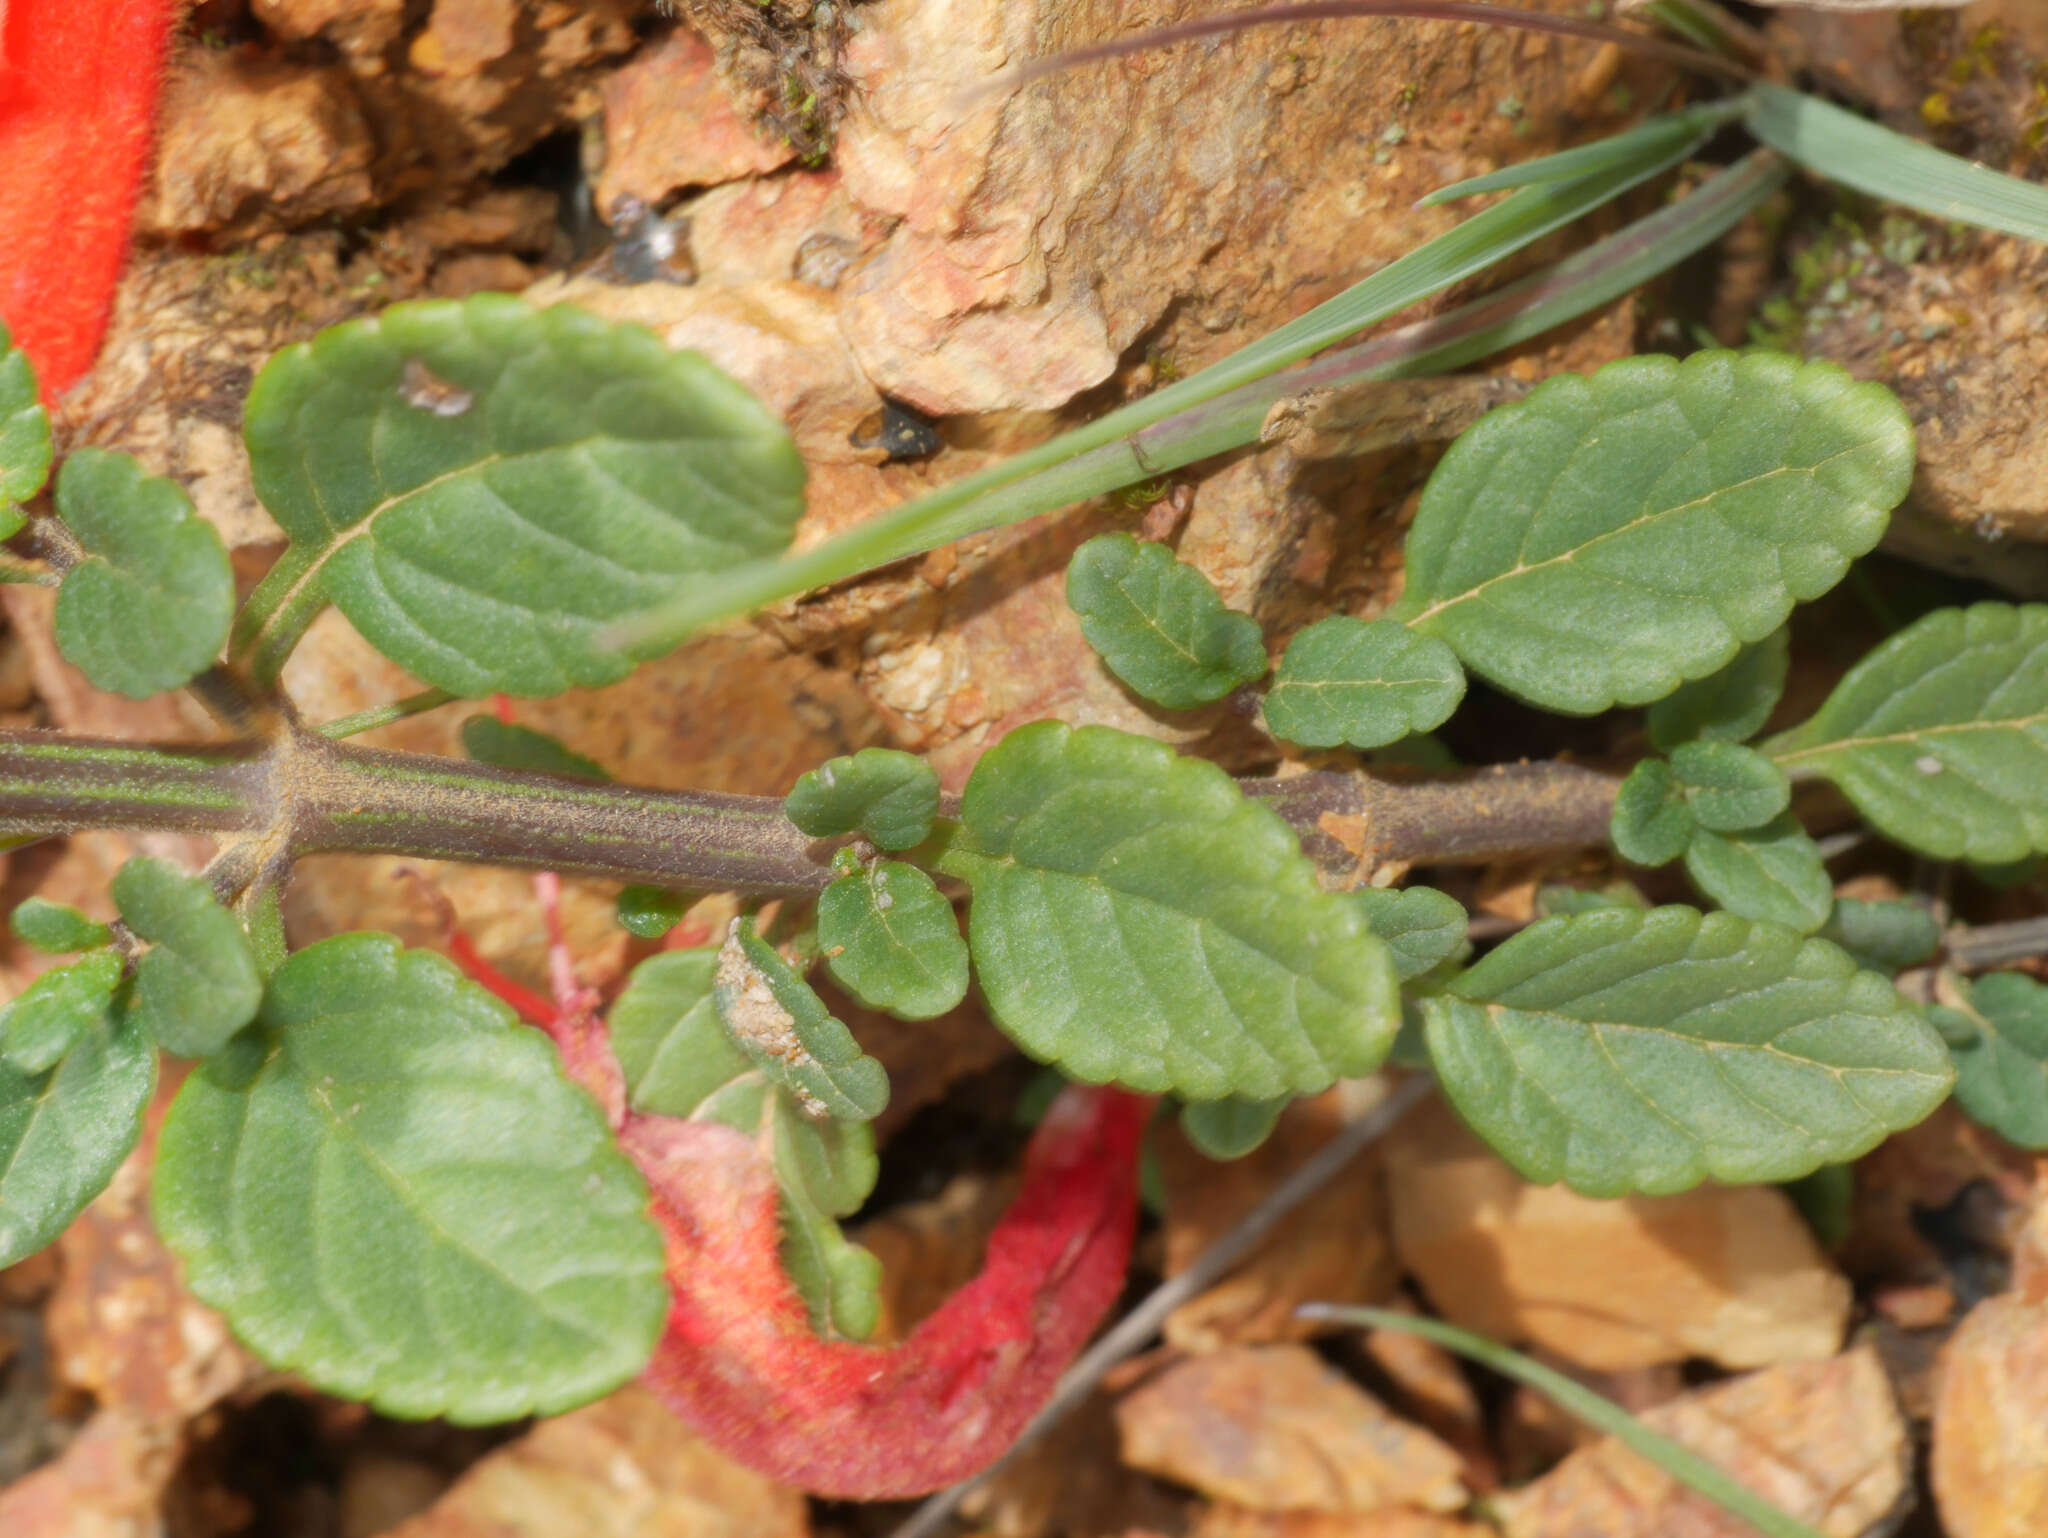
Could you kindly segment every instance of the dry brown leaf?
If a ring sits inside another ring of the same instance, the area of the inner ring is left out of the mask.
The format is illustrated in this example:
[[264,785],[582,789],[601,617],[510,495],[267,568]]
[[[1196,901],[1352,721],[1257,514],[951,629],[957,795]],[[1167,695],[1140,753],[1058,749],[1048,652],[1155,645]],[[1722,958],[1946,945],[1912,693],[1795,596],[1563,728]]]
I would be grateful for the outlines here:
[[[1778,1507],[1833,1538],[1871,1538],[1890,1529],[1891,1522],[1912,1500],[1910,1440],[1875,1352],[1862,1347],[1829,1361],[1778,1366],[1703,1390],[1641,1415],[1642,1422],[1711,1460]],[[1576,1453],[1526,1490],[1496,1498],[1505,1518],[1505,1538],[1755,1538],[1750,1524],[1686,1489],[1656,1467],[1609,1439]]]
[[1213,1504],[1204,1509],[1189,1538],[1492,1538],[1493,1529],[1434,1513],[1394,1510],[1365,1513],[1280,1513],[1262,1512],[1221,1504]]
[[1359,1512],[1387,1506],[1411,1506],[1439,1512],[1459,1509],[1467,1500],[1458,1455],[1431,1434],[1394,1417],[1380,1403],[1303,1346],[1233,1347],[1171,1364],[1124,1396],[1115,1407],[1125,1462],[1234,1504],[1267,1511]]
[[1702,1186],[1680,1195],[1599,1200],[1526,1182],[1481,1143],[1440,1101],[1421,1107],[1396,1126],[1386,1143],[1395,1249],[1443,1317],[1503,1342],[1533,1341],[1584,1367],[1611,1370],[1703,1356],[1731,1368],[1829,1356],[1840,1342],[1851,1302],[1848,1284],[1827,1261],[1789,1200],[1775,1188]]
[[806,1500],[799,1492],[772,1484],[735,1464],[697,1439],[646,1391],[635,1384],[564,1416],[542,1422],[517,1441],[483,1458],[427,1511],[389,1531],[388,1538],[700,1538],[804,1538],[809,1529]]
[[[1376,1158],[1361,1157],[1285,1219],[1255,1254],[1222,1281],[1173,1311],[1163,1327],[1167,1342],[1187,1352],[1305,1338],[1318,1328],[1293,1317],[1305,1302],[1378,1303],[1390,1297],[1397,1277],[1386,1230],[1385,1178]],[[1214,1241],[1248,1214],[1347,1123],[1347,1096],[1339,1090],[1291,1104],[1266,1142],[1245,1158],[1214,1162],[1195,1149],[1176,1128],[1163,1131],[1154,1144],[1166,1196],[1165,1269],[1170,1277],[1187,1269]]]

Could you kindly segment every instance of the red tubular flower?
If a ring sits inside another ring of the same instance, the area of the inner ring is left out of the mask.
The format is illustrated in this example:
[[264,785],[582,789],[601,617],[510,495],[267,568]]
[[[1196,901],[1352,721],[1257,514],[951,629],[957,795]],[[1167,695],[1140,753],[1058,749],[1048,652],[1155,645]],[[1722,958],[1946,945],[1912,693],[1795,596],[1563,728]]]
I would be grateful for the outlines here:
[[52,401],[89,369],[98,351],[125,253],[137,190],[146,165],[165,54],[179,0],[0,0],[0,315],[37,368],[45,401]]

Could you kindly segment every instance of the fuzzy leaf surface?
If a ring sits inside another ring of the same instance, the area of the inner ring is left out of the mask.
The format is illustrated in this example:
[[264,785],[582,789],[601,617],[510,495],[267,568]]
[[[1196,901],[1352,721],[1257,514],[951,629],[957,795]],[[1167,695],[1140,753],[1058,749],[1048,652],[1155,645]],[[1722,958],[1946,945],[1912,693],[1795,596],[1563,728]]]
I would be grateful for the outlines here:
[[779,1086],[794,1095],[810,1114],[852,1121],[870,1121],[887,1106],[889,1087],[886,1072],[878,1061],[864,1053],[844,1024],[830,1014],[822,999],[754,928],[751,920],[736,919],[720,951],[713,991],[718,1014],[732,1041]]
[[1252,1100],[1239,1097],[1183,1103],[1180,1112],[1180,1124],[1189,1141],[1208,1158],[1221,1161],[1235,1160],[1255,1151],[1270,1135],[1292,1097],[1284,1096],[1266,1100]]
[[934,1018],[961,1003],[968,984],[968,952],[951,904],[922,869],[899,862],[882,861],[858,873],[834,881],[821,896],[817,909],[818,937],[834,979],[864,1005],[913,1020]]
[[1819,775],[1837,784],[1867,820],[1896,842],[1938,857],[2000,864],[2048,849],[2048,605],[1983,604],[1933,611],[1879,645],[1849,671],[1814,717],[1763,746],[1792,776]]
[[639,965],[607,1018],[612,1042],[635,1108],[673,1117],[715,1121],[742,1131],[764,1151],[774,1171],[782,1208],[782,1262],[805,1299],[815,1329],[851,1339],[866,1339],[878,1319],[880,1267],[871,1253],[846,1240],[836,1220],[857,1210],[872,1190],[878,1169],[871,1130],[866,1122],[811,1118],[796,1098],[732,1042],[719,1018],[713,991],[719,952],[703,949],[665,953]]
[[1697,887],[1715,904],[1739,916],[1776,923],[1805,934],[1818,930],[1827,922],[1833,907],[1833,885],[1816,844],[1790,814],[1782,814],[1761,828],[1723,835],[1704,828],[1696,830],[1685,852],[1685,869]]
[[91,949],[111,942],[112,933],[106,925],[92,919],[74,907],[33,896],[21,901],[10,917],[10,927],[19,939],[45,953],[57,954]]
[[1763,826],[1786,810],[1790,801],[1790,782],[1783,769],[1761,753],[1736,743],[1714,740],[1681,743],[1671,757],[1672,770],[1683,786],[1700,827],[1721,833],[1735,833]]
[[1626,861],[1649,868],[1664,865],[1683,854],[1697,827],[1696,817],[1673,770],[1667,760],[1651,758],[1640,761],[1619,786],[1610,820],[1610,841]]
[[1202,571],[1177,559],[1168,547],[1119,532],[1093,537],[1074,554],[1066,573],[1066,600],[1079,618],[1084,637],[1114,675],[1146,700],[1168,709],[1190,709],[1210,703],[1263,676],[1269,667],[1260,628],[1252,617],[1230,610]]
[[56,508],[88,556],[65,575],[56,601],[55,630],[60,650],[99,687],[138,699],[183,685],[216,660],[228,636],[235,600],[233,575],[225,547],[213,525],[198,517],[189,496],[175,480],[147,475],[128,455],[87,448],[70,454],[57,477]]
[[47,1246],[108,1183],[141,1135],[143,1114],[155,1086],[157,1056],[154,1046],[134,1019],[117,1020],[111,1011],[101,1010],[53,1068],[31,1075],[0,1061],[0,1267],[11,1265]]
[[1681,685],[1675,692],[1649,706],[1646,723],[1652,746],[1667,754],[1683,742],[1698,740],[1744,742],[1764,726],[1782,694],[1789,667],[1789,632],[1783,625],[1762,640],[1743,648],[1734,659],[1713,674]]
[[522,725],[500,721],[495,716],[480,714],[466,718],[460,729],[464,752],[472,759],[515,771],[548,774],[570,778],[598,781],[610,781],[610,774],[595,761],[570,749],[556,737]]
[[1520,403],[1498,408],[1458,439],[1430,479],[1407,544],[1407,589],[1390,617],[1447,642],[1467,666],[1537,706],[1570,715],[1650,702],[1727,665],[1742,646],[1770,635],[1795,604],[1832,588],[1853,558],[1873,549],[1913,473],[1913,427],[1899,402],[1879,385],[1855,383],[1840,367],[1770,353],[1705,351],[1680,362],[1652,355],[1625,359],[1588,376],[1552,378]]
[[46,409],[41,405],[35,372],[25,352],[14,343],[5,323],[0,323],[0,538],[10,537],[21,529],[25,520],[17,505],[34,496],[46,484],[53,459],[53,443]]
[[1526,1177],[1600,1196],[1678,1191],[1710,1178],[1729,1183],[1782,1182],[1864,1153],[1886,1135],[1927,1116],[1948,1093],[1954,1076],[1942,1041],[1885,978],[1858,970],[1841,950],[1783,927],[1667,906],[1640,914],[1618,909],[1542,922],[1509,939],[1452,983],[1447,994],[1422,1000],[1430,1053],[1448,1093],[1465,1119]]
[[39,1075],[54,1067],[97,1023],[103,1022],[122,974],[122,959],[108,950],[84,957],[72,965],[46,970],[0,1011],[0,1061],[22,1075]]
[[1971,1118],[2021,1147],[2037,1150],[2048,1148],[2048,988],[2021,972],[1991,973],[1963,986],[1958,1004],[1977,1031],[1969,1044],[1952,1048],[1957,1074],[1955,1093],[1958,1104]]
[[1365,913],[1371,932],[1388,946],[1401,982],[1405,982],[1469,951],[1467,932],[1469,914],[1451,895],[1425,885],[1394,889],[1361,888],[1348,895]]
[[251,940],[239,921],[215,900],[209,883],[162,860],[140,856],[127,862],[114,878],[112,895],[125,923],[151,946],[137,961],[131,1009],[159,1045],[180,1056],[205,1057],[217,1051],[256,1016],[264,987]]
[[978,762],[962,800],[962,828],[940,864],[972,889],[969,938],[977,975],[996,1020],[1029,1054],[1078,1078],[1199,1100],[1315,1093],[1339,1077],[1367,1072],[1384,1057],[1400,1019],[1394,963],[1354,902],[1322,891],[1290,828],[1271,810],[1248,800],[1218,766],[1111,729],[1041,722],[1014,731]]
[[1454,712],[1465,691],[1464,671],[1451,647],[1386,619],[1365,622],[1338,614],[1307,627],[1288,645],[1264,702],[1267,727],[1278,738],[1312,747],[1377,748],[1442,724]]
[[925,761],[901,750],[870,748],[834,759],[800,777],[785,801],[785,814],[802,831],[817,839],[859,831],[881,848],[894,851],[910,848],[926,839],[939,808],[940,792],[937,775]]
[[366,1399],[390,1415],[486,1422],[560,1411],[610,1390],[645,1366],[668,1310],[661,1240],[646,1216],[647,1188],[614,1143],[601,1111],[564,1076],[551,1044],[438,956],[403,950],[391,936],[355,932],[296,952],[272,978],[259,1026],[187,1079],[164,1123],[155,1177],[156,1224],[185,1264],[189,1285],[266,1358],[339,1395]]
[[274,356],[250,391],[245,427],[256,491],[293,543],[264,588],[275,630],[241,638],[271,672],[324,600],[334,602],[374,646],[426,682],[466,697],[497,691],[537,697],[616,681],[654,648],[608,640],[614,625],[713,582],[724,568],[783,552],[803,505],[804,470],[785,429],[753,396],[696,353],[671,353],[646,329],[611,324],[567,306],[541,310],[505,295],[398,305],[376,318],[346,323]]

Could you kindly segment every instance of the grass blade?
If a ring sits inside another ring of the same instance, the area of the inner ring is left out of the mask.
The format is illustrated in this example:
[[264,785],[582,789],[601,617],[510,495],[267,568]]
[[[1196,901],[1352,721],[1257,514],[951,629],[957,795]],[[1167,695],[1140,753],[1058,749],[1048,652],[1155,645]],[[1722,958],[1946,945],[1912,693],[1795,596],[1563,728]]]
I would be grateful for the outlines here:
[[1675,145],[1695,142],[1700,134],[1743,114],[1747,102],[1740,98],[1652,118],[1637,127],[1567,150],[1520,163],[1442,187],[1417,202],[1420,209],[1485,193],[1586,176],[1637,161],[1657,161]]
[[2048,189],[1936,149],[1815,97],[1770,84],[1761,84],[1751,93],[1745,122],[1758,139],[1819,175],[1929,215],[2048,242]]

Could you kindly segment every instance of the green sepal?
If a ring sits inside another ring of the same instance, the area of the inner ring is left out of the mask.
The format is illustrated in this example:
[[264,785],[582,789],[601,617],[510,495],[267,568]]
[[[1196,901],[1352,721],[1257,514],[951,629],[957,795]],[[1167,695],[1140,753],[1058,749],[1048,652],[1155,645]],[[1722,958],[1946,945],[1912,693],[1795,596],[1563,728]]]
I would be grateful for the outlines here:
[[0,539],[9,538],[24,526],[25,519],[18,505],[36,495],[47,482],[53,459],[53,444],[46,408],[41,405],[37,378],[27,354],[14,342],[6,325],[0,322]]
[[934,1018],[957,1006],[966,994],[969,970],[968,950],[951,905],[924,870],[900,862],[880,861],[858,873],[835,880],[821,896],[817,911],[818,941],[833,979],[864,1005],[913,1020]]
[[1267,728],[1275,737],[1317,749],[1345,745],[1361,749],[1377,748],[1440,725],[1452,715],[1466,690],[1465,672],[1449,645],[1386,619],[1367,622],[1340,615],[1323,619],[1300,632],[1287,647],[1263,704]]
[[713,989],[719,1017],[731,1038],[762,1071],[789,1093],[813,1116],[856,1121],[870,1121],[887,1106],[889,1090],[887,1074],[880,1063],[864,1053],[843,1023],[831,1015],[820,998],[774,948],[756,933],[751,919],[736,919],[719,954]]
[[1352,900],[1363,909],[1372,932],[1389,947],[1400,980],[1405,983],[1449,961],[1462,961],[1472,950],[1466,934],[1470,916],[1454,898],[1434,888],[1419,885],[1398,889],[1360,888],[1350,894]]
[[1666,760],[1650,757],[1639,762],[1619,786],[1610,820],[1610,839],[1619,855],[1633,864],[1651,869],[1668,863],[1684,854],[1698,823],[1674,771]]
[[611,775],[597,762],[568,748],[553,736],[519,724],[503,722],[491,715],[479,714],[466,718],[460,728],[464,752],[472,759],[506,769],[593,781],[610,781]]
[[1739,916],[1779,924],[1805,934],[1823,927],[1833,908],[1833,885],[1817,846],[1794,817],[1785,812],[1759,828],[1726,835],[1697,828],[1684,854],[1687,874],[1704,895],[1720,907]]
[[1180,1108],[1180,1126],[1190,1142],[1207,1157],[1220,1161],[1236,1160],[1254,1151],[1268,1138],[1293,1097],[1285,1096],[1264,1100],[1231,1097],[1219,1100],[1186,1102]]
[[17,937],[37,950],[50,954],[63,954],[93,949],[110,943],[113,937],[108,926],[92,919],[74,907],[31,896],[17,906],[10,918],[10,926]]
[[104,1021],[123,970],[121,958],[109,950],[88,954],[73,964],[45,971],[0,1011],[0,1060],[19,1074],[32,1076],[45,1073],[63,1059],[95,1024]]
[[922,759],[900,750],[869,748],[852,755],[837,757],[801,776],[785,800],[785,814],[802,831],[814,838],[828,838],[859,831],[883,850],[896,851],[912,848],[929,836],[940,802],[938,775]]
[[236,918],[216,901],[208,884],[162,860],[141,856],[126,863],[113,879],[112,896],[125,924],[151,947],[138,958],[129,1008],[163,1049],[184,1057],[209,1057],[255,1018],[263,994],[263,979],[249,935]]
[[1719,833],[1736,833],[1762,827],[1787,809],[1790,801],[1790,780],[1779,766],[1759,752],[1735,743],[1709,739],[1682,743],[1672,753],[1670,763],[1701,827]]
[[59,514],[87,553],[65,576],[56,601],[55,634],[59,648],[97,687],[138,699],[183,686],[217,659],[231,624],[235,598],[232,568],[218,532],[195,512],[190,497],[175,480],[149,476],[126,454],[87,448],[69,455],[57,477],[56,503]]
[[1100,534],[1079,547],[1066,570],[1066,600],[1079,619],[1083,635],[1111,673],[1146,700],[1167,709],[1191,709],[1213,702],[1266,674],[1268,662],[1260,628],[1252,617],[1228,609],[1203,572],[1176,559],[1166,545],[1139,542],[1128,533]]

